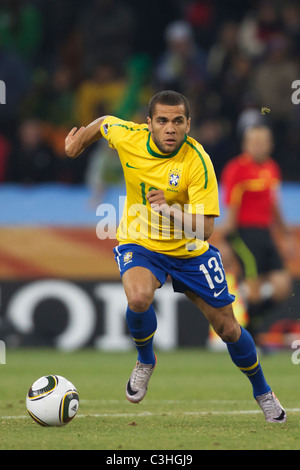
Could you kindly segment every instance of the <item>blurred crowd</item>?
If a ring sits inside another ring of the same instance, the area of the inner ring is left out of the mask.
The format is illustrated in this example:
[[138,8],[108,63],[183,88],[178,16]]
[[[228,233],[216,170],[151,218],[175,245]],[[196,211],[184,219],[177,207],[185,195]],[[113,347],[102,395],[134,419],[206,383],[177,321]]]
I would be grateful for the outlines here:
[[[144,4],[137,0],[50,0],[2,0],[0,4],[0,79],[6,83],[6,105],[0,105],[0,182],[14,182],[30,184],[54,181],[73,184],[87,182],[96,186],[106,182],[117,182],[122,176],[117,163],[111,159],[110,149],[101,142],[91,147],[88,154],[73,161],[66,159],[64,151],[64,140],[67,133],[73,126],[85,125],[104,114],[115,114],[122,118],[142,122],[146,119],[149,99],[157,90],[172,89],[185,94],[190,101],[192,110],[192,136],[201,142],[213,160],[218,177],[226,161],[239,153],[240,139],[245,128],[251,124],[267,123],[274,132],[276,144],[273,157],[279,162],[285,180],[300,180],[300,108],[291,102],[293,80],[300,80],[300,3],[292,0],[227,0],[167,0]],[[261,107],[268,107],[271,113],[261,114]]]

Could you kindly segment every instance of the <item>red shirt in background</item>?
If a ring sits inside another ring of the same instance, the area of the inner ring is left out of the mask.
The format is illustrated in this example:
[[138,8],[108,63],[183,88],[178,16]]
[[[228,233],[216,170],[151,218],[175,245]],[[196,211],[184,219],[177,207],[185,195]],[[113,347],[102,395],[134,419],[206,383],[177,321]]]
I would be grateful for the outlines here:
[[11,148],[10,144],[1,134],[0,136],[0,183],[2,183],[6,181],[7,172],[8,168],[8,160]]
[[223,186],[224,196],[224,202],[226,206],[234,205],[239,207],[237,221],[239,227],[254,227],[267,228],[272,224],[273,218],[273,207],[276,200],[276,190],[281,180],[281,173],[278,164],[271,158],[262,163],[258,163],[248,154],[241,154],[230,161],[226,164],[221,175],[221,182]]

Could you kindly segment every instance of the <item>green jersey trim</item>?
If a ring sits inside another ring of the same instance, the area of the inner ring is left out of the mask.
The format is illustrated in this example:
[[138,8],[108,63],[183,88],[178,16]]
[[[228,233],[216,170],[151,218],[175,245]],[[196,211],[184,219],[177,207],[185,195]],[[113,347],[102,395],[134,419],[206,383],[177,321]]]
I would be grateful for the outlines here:
[[202,163],[204,170],[205,183],[204,184],[204,189],[207,189],[208,181],[208,172],[206,164],[204,158],[200,152],[192,143],[187,140],[186,139],[186,143],[194,150],[195,150],[199,157]]
[[183,145],[187,140],[187,135],[185,135],[185,137],[182,143],[178,149],[171,153],[166,155],[163,155],[156,152],[151,148],[150,144],[151,132],[149,132],[149,134],[146,146],[147,146],[147,150],[149,154],[157,158],[161,158],[165,159],[167,158],[171,158],[178,154],[178,153],[181,149]]

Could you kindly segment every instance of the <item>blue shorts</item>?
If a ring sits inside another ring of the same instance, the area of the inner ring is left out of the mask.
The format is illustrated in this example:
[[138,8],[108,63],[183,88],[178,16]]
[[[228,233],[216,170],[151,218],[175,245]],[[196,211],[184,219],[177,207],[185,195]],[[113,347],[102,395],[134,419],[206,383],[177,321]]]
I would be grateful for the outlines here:
[[190,291],[196,294],[200,297],[208,304],[216,308],[219,308],[232,303],[236,299],[229,292],[221,257],[219,250],[210,244],[209,249],[202,255],[191,258],[177,258],[154,252],[136,244],[123,244],[114,248],[115,259],[118,265],[121,277],[129,269],[136,266],[144,267],[150,270],[158,280],[162,286],[166,281],[168,275],[170,275],[174,291],[182,293]]

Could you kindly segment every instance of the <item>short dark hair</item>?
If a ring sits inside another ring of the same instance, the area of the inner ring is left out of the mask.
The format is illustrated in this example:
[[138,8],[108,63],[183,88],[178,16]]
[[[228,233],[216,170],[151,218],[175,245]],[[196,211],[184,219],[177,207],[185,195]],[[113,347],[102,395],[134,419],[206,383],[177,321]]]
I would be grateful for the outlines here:
[[156,104],[161,104],[165,105],[172,106],[184,105],[186,118],[189,119],[190,115],[190,107],[187,98],[183,95],[177,92],[170,90],[167,90],[156,93],[151,99],[149,105],[149,116],[151,120],[153,116],[155,111]]

